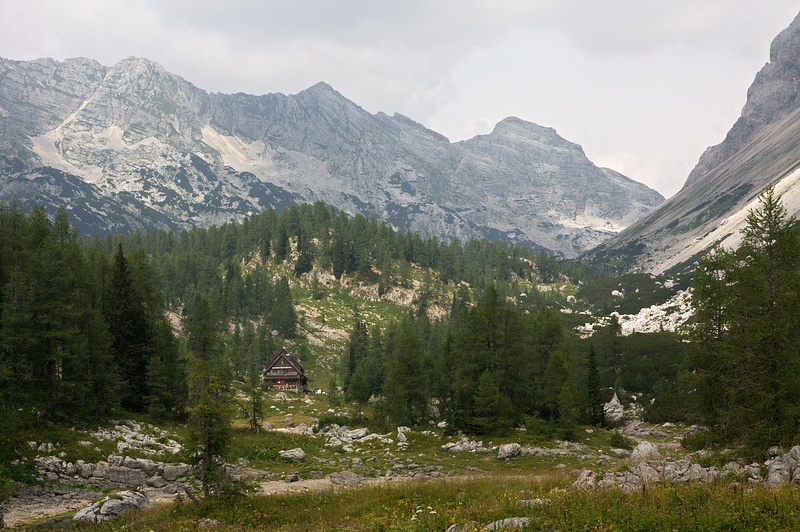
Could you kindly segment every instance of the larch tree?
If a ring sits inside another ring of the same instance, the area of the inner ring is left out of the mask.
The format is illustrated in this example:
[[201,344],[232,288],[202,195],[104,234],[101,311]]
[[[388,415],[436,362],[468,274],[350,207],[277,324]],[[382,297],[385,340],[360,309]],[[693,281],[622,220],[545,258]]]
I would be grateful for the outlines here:
[[717,249],[702,260],[695,279],[695,307],[697,314],[695,345],[698,356],[693,360],[701,403],[699,411],[705,421],[714,426],[721,440],[739,442],[755,452],[771,445],[786,445],[796,442],[800,421],[800,389],[795,385],[800,362],[796,346],[800,343],[800,315],[796,310],[800,301],[800,239],[794,218],[788,216],[779,195],[769,186],[759,197],[760,205],[748,214],[741,247],[734,252]]

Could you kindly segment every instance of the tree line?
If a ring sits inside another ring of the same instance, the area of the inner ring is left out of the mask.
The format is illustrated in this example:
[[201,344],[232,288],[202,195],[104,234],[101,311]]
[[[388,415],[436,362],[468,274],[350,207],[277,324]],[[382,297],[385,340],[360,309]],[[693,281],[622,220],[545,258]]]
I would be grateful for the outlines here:
[[62,207],[51,222],[42,208],[34,208],[27,216],[18,206],[0,205],[0,372],[0,387],[4,425],[14,431],[21,415],[47,421],[103,419],[118,407],[160,418],[182,416],[186,399],[184,369],[180,356],[180,344],[168,319],[162,295],[154,284],[149,259],[140,247],[125,253],[121,244],[111,253],[97,242],[83,246]]

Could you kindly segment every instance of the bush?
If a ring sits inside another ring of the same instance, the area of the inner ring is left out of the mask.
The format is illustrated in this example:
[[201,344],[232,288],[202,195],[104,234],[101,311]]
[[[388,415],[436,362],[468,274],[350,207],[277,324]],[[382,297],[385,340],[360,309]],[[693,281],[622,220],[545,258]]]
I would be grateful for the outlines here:
[[619,431],[613,431],[609,438],[609,443],[612,448],[631,449],[635,446],[635,441],[622,435]]

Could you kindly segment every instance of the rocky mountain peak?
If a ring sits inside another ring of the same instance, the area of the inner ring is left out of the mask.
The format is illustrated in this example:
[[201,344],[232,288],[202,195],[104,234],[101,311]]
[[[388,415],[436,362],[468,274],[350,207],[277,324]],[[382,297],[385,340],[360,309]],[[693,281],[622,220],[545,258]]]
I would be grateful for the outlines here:
[[789,26],[773,39],[770,48],[770,60],[757,74],[747,93],[747,99],[740,117],[720,144],[710,147],[704,152],[696,166],[688,176],[685,187],[692,185],[710,171],[717,167],[787,116],[800,106],[800,27],[800,15],[798,15]]
[[710,148],[703,155],[682,190],[642,218],[590,252],[586,257],[608,262],[621,259],[633,269],[655,273],[692,269],[698,259],[716,244],[731,250],[740,247],[749,212],[759,207],[759,194],[769,185],[774,187],[789,215],[800,216],[800,84],[800,14],[790,25],[773,40],[770,50],[770,60],[758,73],[747,94],[747,101],[741,114],[721,144]]
[[89,60],[18,62],[0,60],[0,158],[0,200],[9,194],[72,206],[77,225],[92,231],[145,226],[177,228],[236,220],[269,207],[281,208],[291,203],[323,201],[351,214],[359,213],[387,221],[397,229],[445,239],[486,237],[547,249],[564,256],[574,256],[605,239],[664,200],[644,185],[606,174],[588,160],[579,145],[564,140],[553,130],[512,116],[500,122],[490,134],[455,143],[405,116],[369,113],[323,81],[294,95],[209,94],[148,59],[130,57],[107,69]]

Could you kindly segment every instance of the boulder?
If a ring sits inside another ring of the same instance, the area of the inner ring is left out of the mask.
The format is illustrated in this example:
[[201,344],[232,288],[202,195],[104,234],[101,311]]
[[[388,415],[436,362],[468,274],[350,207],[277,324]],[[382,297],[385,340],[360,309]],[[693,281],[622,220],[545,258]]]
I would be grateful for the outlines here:
[[656,446],[648,441],[641,441],[633,450],[629,458],[629,463],[633,464],[637,464],[643,461],[660,459],[661,455]]
[[590,470],[582,470],[577,480],[573,483],[573,487],[580,490],[591,489],[596,486],[597,482],[594,472]]
[[138,458],[132,458],[127,456],[123,459],[122,466],[132,469],[139,469],[149,476],[155,475],[158,471],[161,464],[148,459]]
[[163,469],[162,477],[166,480],[171,482],[176,480],[180,477],[187,476],[191,470],[191,466],[186,464],[179,464],[175,465],[165,465]]
[[449,442],[441,446],[441,449],[447,452],[455,453],[464,452],[472,452],[485,453],[489,451],[483,446],[482,442],[469,440],[468,438],[462,436],[460,440],[456,442]]
[[483,530],[489,531],[508,530],[521,530],[530,526],[530,520],[526,517],[512,517],[498,520],[485,526]]
[[517,443],[510,443],[506,444],[503,444],[499,446],[497,458],[500,460],[512,459],[518,457],[521,453],[521,445]]
[[133,469],[122,466],[112,466],[107,469],[105,476],[105,479],[111,482],[127,486],[145,486],[148,478],[144,471],[137,469]]
[[654,467],[646,462],[641,463],[631,467],[630,472],[636,477],[635,484],[644,485],[654,484],[660,481],[661,477],[658,470]]
[[306,453],[300,447],[288,450],[281,450],[279,453],[280,457],[286,460],[293,462],[300,462],[305,461],[306,457]]
[[357,440],[361,439],[365,437],[369,434],[369,430],[366,428],[357,428],[359,429],[348,430],[343,433],[344,439],[351,440]]
[[166,487],[167,483],[161,476],[155,475],[147,479],[147,485],[151,487],[158,488]]
[[350,487],[357,487],[364,481],[364,477],[350,471],[332,472],[328,478],[332,484]]

